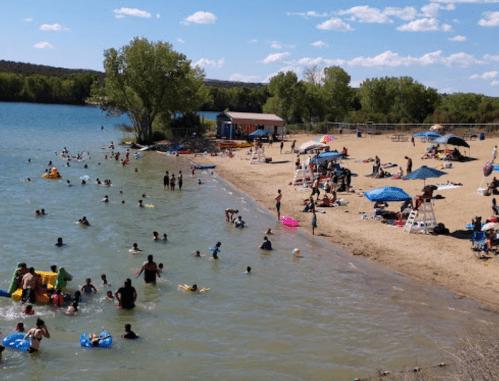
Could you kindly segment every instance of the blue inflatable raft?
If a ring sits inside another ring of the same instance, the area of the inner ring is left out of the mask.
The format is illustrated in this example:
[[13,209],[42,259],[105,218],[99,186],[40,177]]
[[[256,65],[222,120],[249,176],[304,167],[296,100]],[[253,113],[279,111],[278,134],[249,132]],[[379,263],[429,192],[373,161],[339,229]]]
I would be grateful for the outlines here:
[[103,340],[101,340],[97,346],[92,345],[92,344],[88,338],[88,334],[86,333],[81,335],[80,340],[80,342],[81,346],[89,348],[110,348],[112,344],[112,338],[109,332],[103,330],[101,334],[97,337],[102,338],[108,336],[110,336],[109,337]]
[[194,168],[199,170],[206,169],[211,169],[216,168],[216,165],[205,165],[201,166],[195,166]]
[[2,342],[4,346],[10,348],[23,351],[28,351],[28,350],[30,346],[31,340],[24,340],[25,333],[17,332],[11,334],[4,338]]

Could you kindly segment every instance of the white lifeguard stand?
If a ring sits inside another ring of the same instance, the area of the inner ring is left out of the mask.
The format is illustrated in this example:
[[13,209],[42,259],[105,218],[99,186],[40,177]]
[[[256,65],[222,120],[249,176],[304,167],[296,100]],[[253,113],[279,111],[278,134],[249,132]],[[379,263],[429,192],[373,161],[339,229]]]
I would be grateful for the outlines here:
[[409,233],[418,231],[422,233],[428,234],[435,228],[436,224],[436,220],[431,200],[423,199],[421,204],[418,210],[412,210],[404,227],[404,231]]
[[265,163],[266,159],[263,147],[256,147],[256,150],[253,151],[249,162],[251,163],[249,164],[256,164]]
[[[298,179],[302,178],[301,179],[302,186],[306,186],[308,182],[309,183],[312,183],[314,180],[314,175],[311,168],[310,163],[311,158],[307,158],[306,162],[300,162],[300,166],[296,171],[295,169],[295,174],[292,183],[292,185],[298,185]],[[305,180],[308,176],[309,180]]]

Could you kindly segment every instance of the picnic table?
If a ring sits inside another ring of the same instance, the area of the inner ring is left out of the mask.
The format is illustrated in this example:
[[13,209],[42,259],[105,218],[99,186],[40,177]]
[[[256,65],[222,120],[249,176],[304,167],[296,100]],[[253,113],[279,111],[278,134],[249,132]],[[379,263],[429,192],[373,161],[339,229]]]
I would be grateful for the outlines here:
[[405,142],[409,141],[409,137],[407,135],[401,134],[394,134],[391,138],[392,141],[395,142]]
[[463,139],[466,140],[473,140],[477,139],[478,135],[473,133],[467,133],[463,134]]

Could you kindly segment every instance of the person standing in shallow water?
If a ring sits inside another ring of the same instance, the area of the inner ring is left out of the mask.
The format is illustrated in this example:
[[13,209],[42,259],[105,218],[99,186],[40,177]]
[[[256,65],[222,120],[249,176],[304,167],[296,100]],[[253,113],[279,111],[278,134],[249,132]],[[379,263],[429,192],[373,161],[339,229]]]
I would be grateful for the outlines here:
[[115,296],[119,303],[119,306],[124,309],[133,309],[135,306],[135,302],[137,298],[137,293],[134,287],[132,287],[132,283],[131,279],[127,278],[124,283],[124,286],[120,288],[115,292]]
[[153,260],[153,255],[148,255],[148,260],[143,263],[141,268],[139,272],[136,277],[137,278],[142,274],[140,273],[144,272],[144,281],[147,283],[155,283],[156,281],[156,274],[160,279],[160,273],[158,268],[156,264]]
[[276,202],[277,217],[278,221],[280,218],[280,214],[281,200],[282,196],[281,191],[279,188],[277,197],[275,198]]
[[178,178],[178,186],[179,192],[182,188],[183,182],[183,178],[182,171],[179,171]]
[[169,173],[167,170],[165,174],[163,177],[163,189],[166,189],[169,185]]

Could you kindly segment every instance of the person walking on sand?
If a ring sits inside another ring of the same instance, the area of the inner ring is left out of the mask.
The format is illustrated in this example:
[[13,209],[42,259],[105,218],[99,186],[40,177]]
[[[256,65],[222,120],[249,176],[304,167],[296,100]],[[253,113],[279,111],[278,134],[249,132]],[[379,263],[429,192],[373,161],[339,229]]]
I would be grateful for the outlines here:
[[497,144],[494,148],[492,153],[493,159],[492,161],[494,162],[497,156]]
[[278,194],[276,198],[275,197],[276,202],[277,218],[279,221],[280,219],[280,214],[281,200],[282,196],[281,191],[282,190],[278,189]]
[[407,159],[406,172],[407,175],[411,173],[412,171],[412,159],[410,157],[406,156],[405,157],[406,161]]
[[317,227],[317,219],[315,209],[313,209],[312,212],[312,219],[311,223],[312,227],[312,234],[315,235],[315,230]]
[[281,140],[280,145],[280,154],[282,154],[282,149],[283,151],[284,144],[283,140]]

